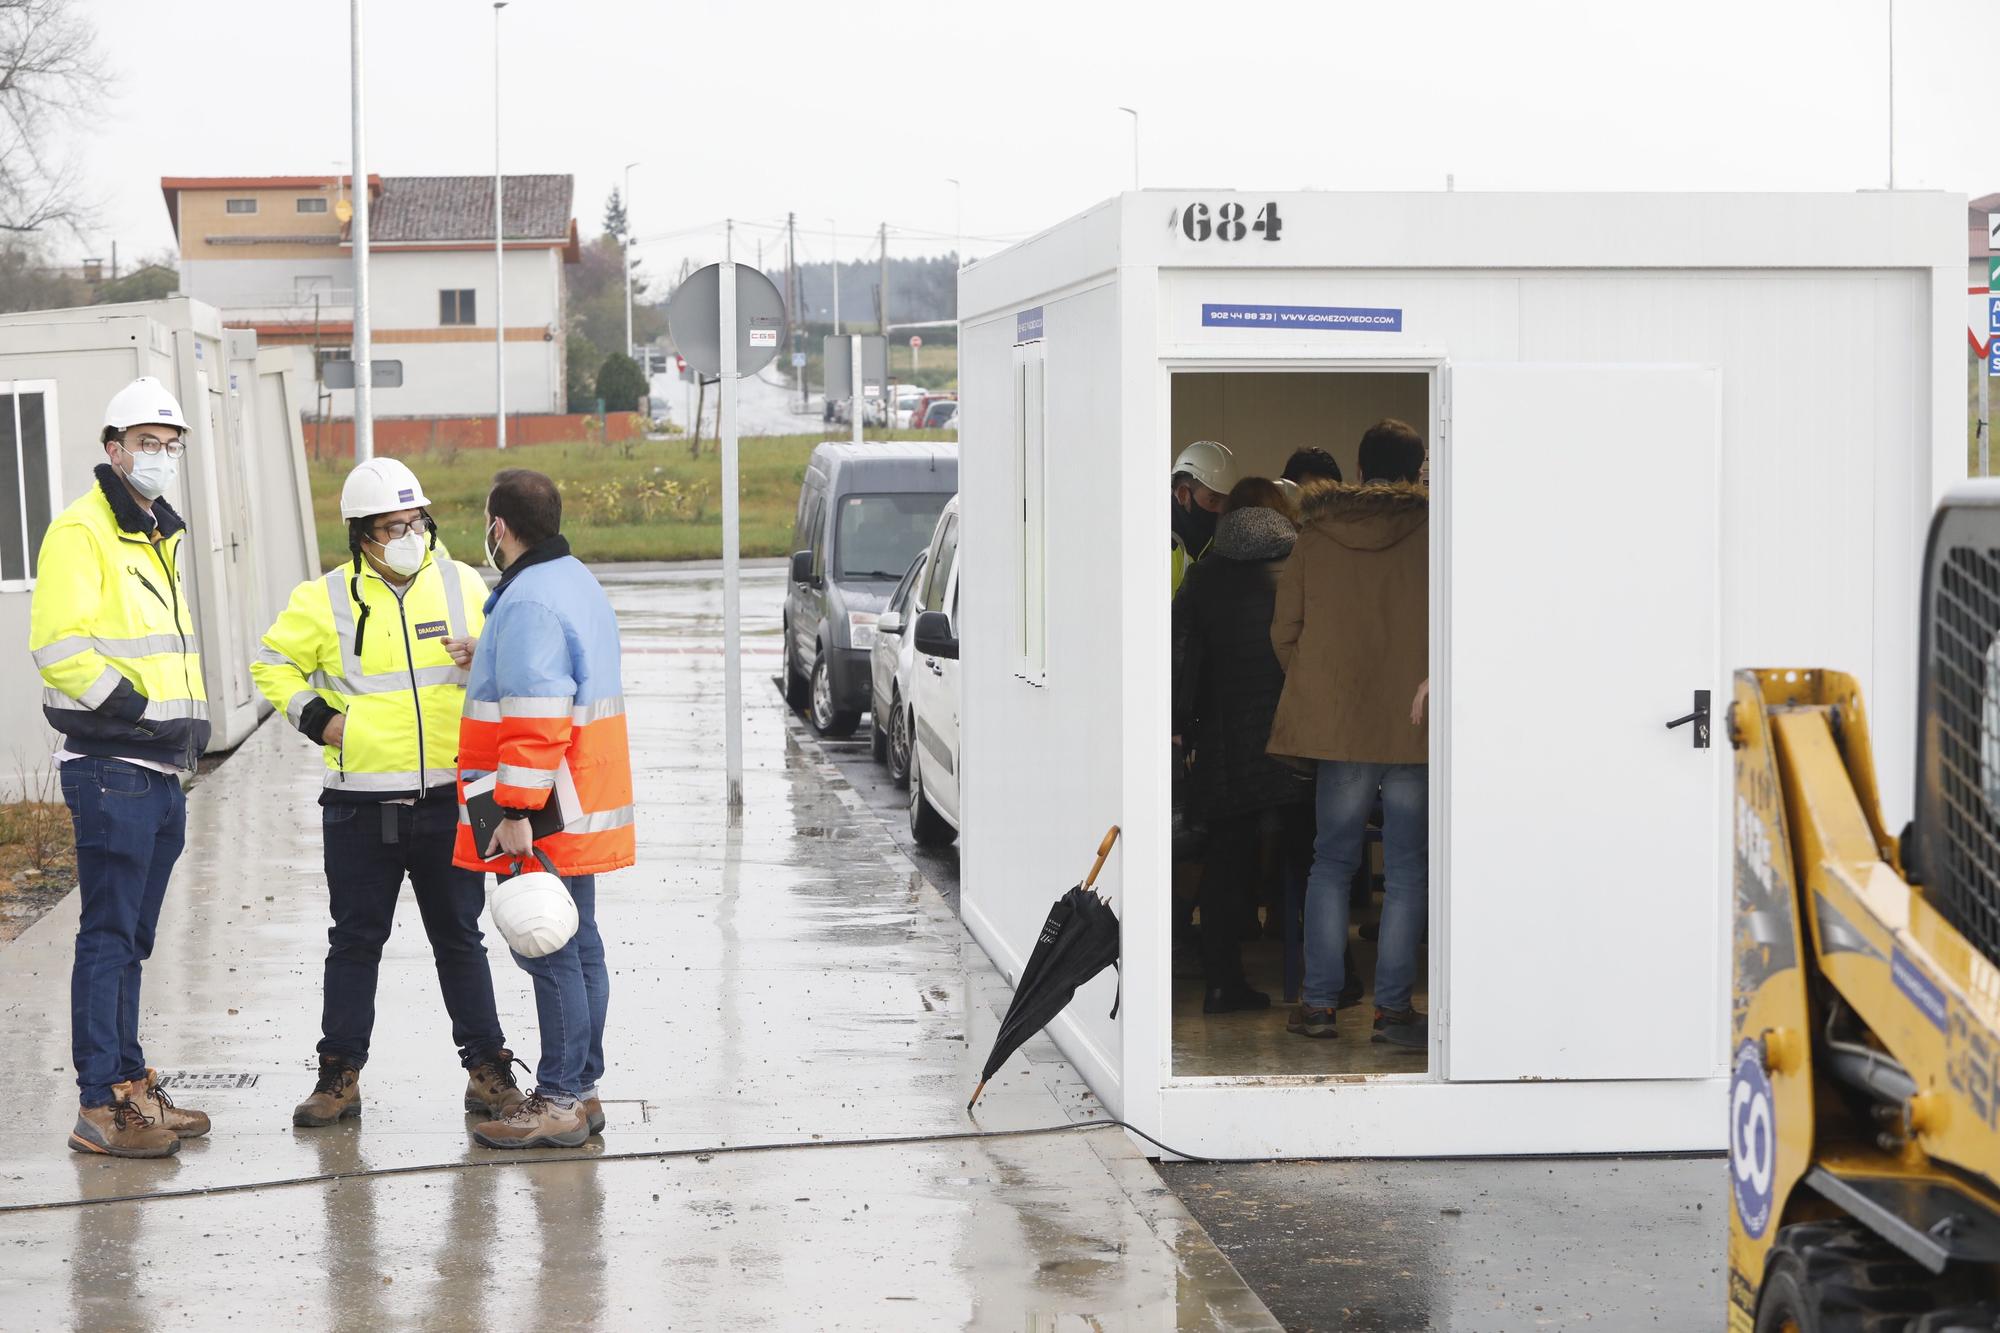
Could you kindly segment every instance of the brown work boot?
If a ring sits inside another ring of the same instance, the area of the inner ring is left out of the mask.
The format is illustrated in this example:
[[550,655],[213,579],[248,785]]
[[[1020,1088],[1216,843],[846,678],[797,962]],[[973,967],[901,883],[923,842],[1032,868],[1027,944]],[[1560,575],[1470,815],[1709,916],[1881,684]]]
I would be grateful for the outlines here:
[[156,1158],[169,1156],[179,1151],[180,1139],[173,1131],[149,1118],[137,1103],[144,1090],[143,1080],[133,1080],[111,1086],[113,1101],[105,1106],[80,1108],[75,1125],[68,1138],[68,1145],[73,1151],[131,1158]]
[[483,1114],[494,1120],[506,1119],[525,1099],[511,1070],[515,1063],[527,1068],[524,1062],[519,1061],[511,1050],[503,1047],[468,1068],[468,1082],[463,1102],[465,1112]]
[[581,1146],[591,1133],[584,1117],[581,1103],[561,1107],[536,1093],[527,1096],[510,1116],[475,1126],[472,1132],[476,1141],[489,1148],[540,1148]]
[[158,1082],[158,1070],[148,1067],[137,1102],[143,1112],[156,1123],[164,1126],[181,1139],[196,1138],[207,1134],[211,1127],[210,1117],[202,1111],[177,1107]]
[[607,1123],[600,1098],[595,1097],[584,1098],[581,1105],[590,1136],[601,1135]]
[[320,1058],[319,1076],[313,1094],[294,1109],[293,1124],[297,1127],[322,1127],[331,1125],[342,1119],[361,1116],[362,1103],[358,1085],[358,1069],[341,1057],[323,1054]]

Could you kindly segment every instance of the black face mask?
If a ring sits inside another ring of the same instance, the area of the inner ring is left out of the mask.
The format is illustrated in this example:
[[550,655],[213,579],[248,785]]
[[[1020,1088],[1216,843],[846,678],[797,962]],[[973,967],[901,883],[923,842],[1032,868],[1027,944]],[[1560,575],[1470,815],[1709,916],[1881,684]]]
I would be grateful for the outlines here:
[[1192,556],[1199,557],[1213,540],[1219,519],[1217,515],[1194,503],[1191,497],[1185,506],[1176,495],[1171,501],[1172,507],[1171,514],[1172,530]]

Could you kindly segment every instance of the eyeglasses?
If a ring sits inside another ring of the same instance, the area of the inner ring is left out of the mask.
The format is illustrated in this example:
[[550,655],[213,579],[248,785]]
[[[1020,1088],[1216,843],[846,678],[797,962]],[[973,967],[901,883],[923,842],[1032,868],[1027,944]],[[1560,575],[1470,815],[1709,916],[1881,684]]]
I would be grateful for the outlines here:
[[186,445],[180,437],[164,438],[147,435],[128,437],[119,443],[128,453],[150,455],[165,454],[168,458],[177,459],[185,453]]
[[376,525],[374,531],[379,539],[385,541],[395,540],[411,533],[422,534],[430,531],[430,522],[425,518],[420,517],[410,520],[391,520]]

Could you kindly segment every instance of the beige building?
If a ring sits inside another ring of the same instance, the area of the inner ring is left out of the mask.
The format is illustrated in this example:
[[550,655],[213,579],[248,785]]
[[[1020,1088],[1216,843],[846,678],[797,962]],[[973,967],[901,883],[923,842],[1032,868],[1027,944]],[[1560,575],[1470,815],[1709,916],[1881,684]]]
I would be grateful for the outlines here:
[[[376,416],[490,416],[495,406],[495,279],[492,178],[475,176],[368,177],[370,204],[370,308],[373,357],[403,362],[403,387],[375,391]],[[353,253],[349,222],[351,177],[297,177],[167,177],[161,186],[180,247],[182,292],[219,307],[230,326],[255,329],[263,346],[294,346],[307,370],[350,355],[353,326]],[[565,408],[564,265],[578,257],[571,176],[527,174],[505,178],[505,357],[509,413],[559,413]],[[340,390],[323,396],[331,416],[352,415],[352,393]]]

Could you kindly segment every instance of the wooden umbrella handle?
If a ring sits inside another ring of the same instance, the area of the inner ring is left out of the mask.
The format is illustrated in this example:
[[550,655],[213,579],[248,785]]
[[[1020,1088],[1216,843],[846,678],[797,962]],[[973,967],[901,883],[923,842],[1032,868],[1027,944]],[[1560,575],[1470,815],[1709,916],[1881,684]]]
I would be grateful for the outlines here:
[[1084,883],[1085,888],[1092,888],[1118,839],[1121,831],[1119,826],[1113,825],[1101,843],[1094,863]]

